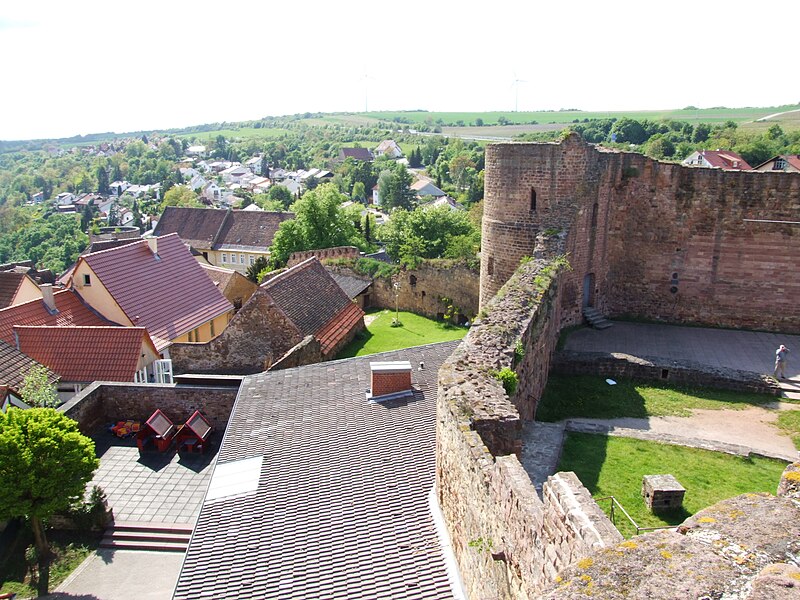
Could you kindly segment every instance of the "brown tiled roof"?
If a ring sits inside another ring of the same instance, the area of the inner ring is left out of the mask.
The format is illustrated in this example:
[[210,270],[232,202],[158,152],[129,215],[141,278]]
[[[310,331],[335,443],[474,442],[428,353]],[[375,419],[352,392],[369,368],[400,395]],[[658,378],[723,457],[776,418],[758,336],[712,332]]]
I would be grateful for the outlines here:
[[[18,392],[28,371],[34,366],[41,365],[35,360],[20,351],[15,347],[0,340],[0,385],[6,386],[14,392]],[[48,369],[48,379],[49,383],[56,383],[58,380],[58,376]]]
[[312,257],[265,282],[261,287],[266,291],[276,304],[297,327],[304,336],[315,335],[345,308],[352,303],[350,299],[328,273],[316,257]]
[[203,263],[198,263],[217,288],[222,291],[227,287],[236,271]]
[[329,354],[348,334],[363,318],[365,313],[357,304],[351,302],[315,334],[315,336],[321,344],[321,349],[324,355]]
[[232,309],[232,305],[215,286],[183,243],[176,233],[157,238],[157,256],[152,253],[147,240],[80,257],[79,261],[85,261],[134,325],[146,328],[159,351],[169,345],[170,341],[196,328],[202,324]]
[[196,248],[211,249],[218,232],[222,226],[228,211],[224,209],[217,209],[174,207],[166,207],[158,222],[153,234],[159,236],[177,233],[182,240]]
[[0,308],[4,308],[11,305],[17,292],[26,276],[25,274],[12,271],[0,271]]
[[[253,375],[243,380],[218,456],[210,488],[218,490],[226,471],[255,464],[255,478],[242,482],[250,485],[250,492],[206,495],[173,596],[177,600],[225,598],[360,600],[389,599],[453,599],[443,554],[431,515],[429,497],[435,481],[436,414],[437,370],[457,344],[452,342]],[[425,361],[426,369],[414,371],[415,392],[410,397],[370,405],[364,395],[370,384],[370,361]]]
[[54,293],[54,300],[57,311],[52,315],[42,299],[37,299],[0,310],[0,340],[16,345],[13,330],[13,325],[50,326],[102,326],[117,325],[97,314],[72,290],[64,290]]
[[241,250],[266,251],[271,244],[281,222],[294,219],[294,214],[262,211],[245,211],[238,210],[229,212],[214,242],[213,250]]
[[195,248],[222,250],[252,250],[265,251],[272,243],[273,238],[281,222],[294,218],[294,214],[262,211],[242,211],[238,210],[167,207],[162,215],[154,232],[155,236],[177,233],[181,239]]
[[339,155],[340,159],[353,158],[356,160],[367,161],[373,161],[373,156],[370,150],[366,148],[341,148]]
[[155,353],[155,348],[144,327],[41,327],[17,326],[13,330],[17,336],[20,350],[58,374],[64,382],[118,381],[132,382],[134,378],[143,343],[150,345]]

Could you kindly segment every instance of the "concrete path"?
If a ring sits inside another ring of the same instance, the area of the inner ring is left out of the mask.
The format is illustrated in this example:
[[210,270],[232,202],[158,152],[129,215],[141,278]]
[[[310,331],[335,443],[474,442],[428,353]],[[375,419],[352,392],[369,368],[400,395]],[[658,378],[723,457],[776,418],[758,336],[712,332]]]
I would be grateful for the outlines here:
[[184,553],[136,551],[100,549],[84,561],[48,598],[60,600],[167,600],[172,596],[184,558]]
[[574,331],[567,337],[565,349],[580,352],[618,352],[638,356],[651,356],[695,361],[717,367],[723,367],[766,374],[773,374],[775,351],[782,343],[791,349],[787,361],[786,376],[800,384],[800,336],[759,332],[623,322],[614,321],[613,327],[603,330],[585,328]]

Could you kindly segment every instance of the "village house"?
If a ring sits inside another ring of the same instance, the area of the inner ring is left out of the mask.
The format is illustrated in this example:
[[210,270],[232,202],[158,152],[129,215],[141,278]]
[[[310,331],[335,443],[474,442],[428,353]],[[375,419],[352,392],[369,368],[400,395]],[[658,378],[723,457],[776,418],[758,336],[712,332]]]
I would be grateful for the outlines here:
[[733,151],[725,150],[718,150],[714,151],[706,150],[702,150],[693,152],[683,160],[682,164],[690,166],[714,167],[729,170],[751,170],[752,168],[742,157]]
[[338,160],[343,161],[349,158],[360,161],[370,162],[374,159],[372,152],[366,148],[346,147],[348,148],[341,148],[339,153]]
[[261,211],[244,211],[225,209],[214,209],[166,207],[154,231],[155,236],[177,233],[180,238],[198,252],[209,264],[231,269],[243,273],[260,257],[269,258],[269,248],[281,222],[294,218],[293,213],[281,213]]
[[800,172],[800,155],[779,155],[768,160],[753,169],[757,171],[769,171]]
[[258,289],[258,285],[237,271],[231,269],[219,267],[207,264],[201,262],[200,265],[220,292],[230,301],[236,311],[240,309]]
[[392,159],[402,158],[403,154],[402,150],[398,144],[393,140],[384,140],[375,148],[374,153],[375,156],[387,156]]
[[[64,402],[95,381],[141,382],[156,381],[156,363],[161,358],[144,327],[96,326],[72,326],[64,327],[15,325],[13,329],[19,351],[44,365],[59,377],[57,387],[59,398]],[[171,382],[171,378],[158,378],[162,382]],[[162,365],[170,361],[161,361]]]
[[117,248],[80,256],[70,279],[70,287],[95,311],[110,321],[128,327],[144,327],[154,342],[157,351],[167,358],[169,346],[176,342],[204,342],[214,338],[225,328],[233,312],[233,307],[212,282],[177,235],[176,234],[150,238]]
[[0,309],[33,300],[42,298],[42,293],[38,285],[28,274],[14,271],[0,271]]

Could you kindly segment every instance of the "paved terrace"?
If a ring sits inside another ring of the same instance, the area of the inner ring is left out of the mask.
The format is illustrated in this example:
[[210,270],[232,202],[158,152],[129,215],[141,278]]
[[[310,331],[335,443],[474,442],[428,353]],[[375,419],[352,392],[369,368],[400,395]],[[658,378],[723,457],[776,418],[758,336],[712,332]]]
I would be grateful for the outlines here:
[[622,322],[614,322],[613,327],[603,330],[585,328],[574,331],[567,338],[565,349],[580,352],[616,352],[639,356],[645,356],[694,361],[716,367],[723,367],[766,374],[773,374],[775,351],[782,343],[790,349],[787,361],[786,376],[800,382],[800,336],[760,332]]
[[173,451],[163,454],[148,452],[140,457],[134,438],[120,439],[106,431],[94,436],[97,454],[100,459],[100,465],[90,486],[99,485],[106,493],[116,521],[133,521],[145,523],[188,524],[194,525],[209,483],[221,434],[215,431],[216,440],[208,454],[182,457]]

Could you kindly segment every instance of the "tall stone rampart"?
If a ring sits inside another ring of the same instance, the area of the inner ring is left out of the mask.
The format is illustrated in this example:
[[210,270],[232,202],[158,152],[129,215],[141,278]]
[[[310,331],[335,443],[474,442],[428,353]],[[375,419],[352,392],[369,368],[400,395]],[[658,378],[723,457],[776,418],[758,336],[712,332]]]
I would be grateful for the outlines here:
[[[517,456],[521,448],[522,418],[533,418],[559,332],[558,305],[562,291],[563,265],[559,260],[535,259],[525,262],[488,305],[463,342],[440,369],[437,420],[437,492],[469,598],[532,598],[551,582],[556,573],[587,553],[622,541],[619,534],[574,475],[560,473],[545,484],[541,500]],[[515,392],[510,398],[494,374],[506,367],[521,376]]]
[[590,305],[613,316],[792,332],[800,332],[800,278],[794,276],[796,257],[800,255],[800,174],[706,169],[656,161],[639,154],[599,150],[572,134],[559,144],[500,144],[487,146],[481,292],[483,306],[511,276],[522,257],[539,255],[541,240],[556,235],[567,235],[566,250],[572,269],[563,282],[562,324],[579,323],[582,306]]

